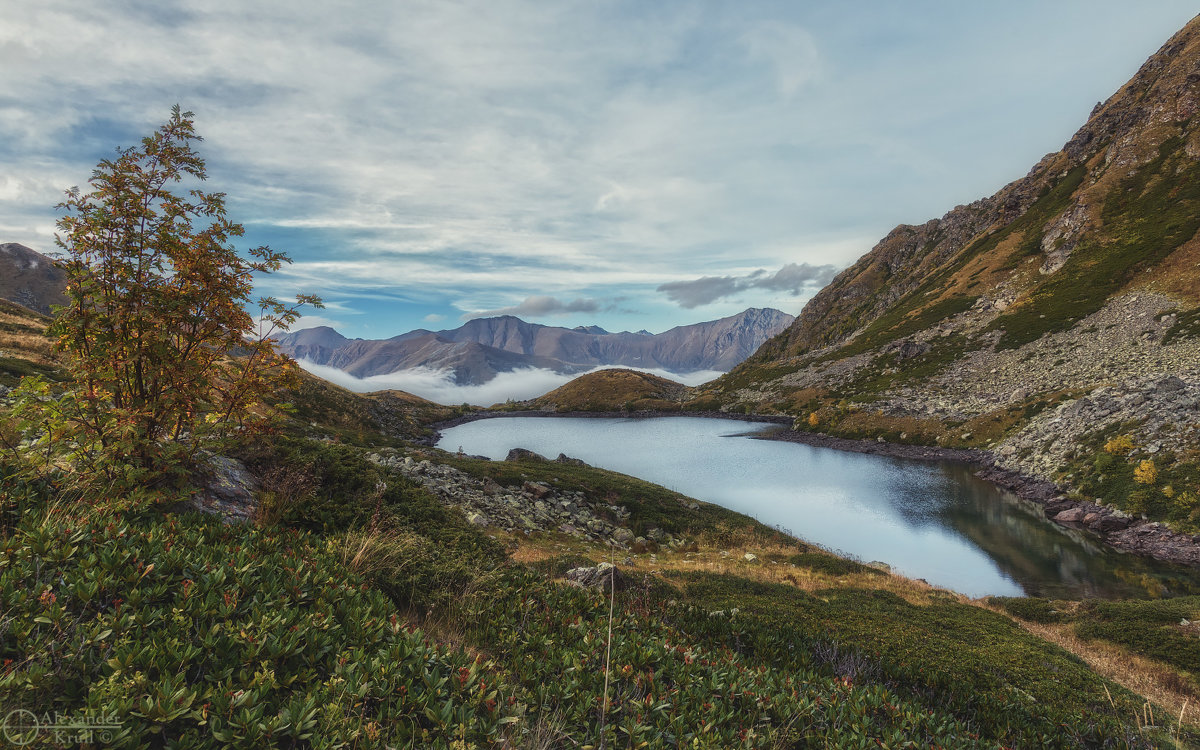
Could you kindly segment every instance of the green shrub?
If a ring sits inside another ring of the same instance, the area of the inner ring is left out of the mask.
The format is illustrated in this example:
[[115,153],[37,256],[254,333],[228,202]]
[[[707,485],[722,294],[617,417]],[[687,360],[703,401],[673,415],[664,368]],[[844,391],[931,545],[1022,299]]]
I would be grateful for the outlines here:
[[662,598],[664,591],[635,591],[616,599],[606,695],[605,676],[609,599],[603,592],[547,584],[535,575],[513,571],[504,584],[471,601],[467,619],[479,624],[474,634],[490,651],[507,654],[512,679],[523,687],[529,718],[560,726],[559,746],[662,747],[746,748],[791,747],[901,747],[913,742],[921,746],[965,747],[977,745],[970,726],[940,711],[931,711],[900,696],[883,685],[827,675],[792,659],[767,666],[757,656],[721,643],[708,643],[671,623],[681,620],[711,622],[740,630],[747,642],[768,634],[743,630],[738,612],[711,612]]
[[818,572],[838,576],[862,573],[884,576],[886,572],[855,561],[817,552],[806,552],[787,557],[786,562]]
[[1075,630],[1081,637],[1105,640],[1125,647],[1137,653],[1159,660],[1180,670],[1190,676],[1195,686],[1200,688],[1200,638],[1185,632],[1179,627],[1181,620],[1200,620],[1200,596],[1187,596],[1167,600],[1149,601],[1086,601],[1075,619]]
[[993,605],[1000,607],[1013,616],[1028,621],[1045,624],[1061,622],[1064,618],[1064,613],[1055,608],[1054,604],[1049,599],[1034,597],[989,597],[988,602]]
[[[830,589],[806,593],[786,585],[755,583],[727,575],[692,573],[675,576],[693,610],[669,610],[669,620],[695,644],[734,650],[751,665],[788,671],[816,664],[815,654],[835,643],[877,681],[906,699],[970,725],[984,743],[1020,747],[1137,746],[1154,742],[1129,735],[1124,724],[1141,705],[1141,699],[1092,673],[1078,658],[1026,632],[1005,617],[948,598],[918,606],[884,590]],[[731,621],[706,617],[709,611],[739,609],[739,617]],[[836,675],[837,662],[821,667],[825,674]],[[1105,690],[1111,693],[1116,705],[1110,704]]]
[[503,679],[494,663],[439,646],[398,619],[390,602],[342,564],[332,543],[305,532],[222,525],[217,519],[196,517],[84,518],[48,508],[26,514],[15,533],[5,539],[0,566],[0,609],[6,614],[0,646],[0,705],[36,712],[113,717],[119,728],[106,747],[238,745],[244,747],[332,747],[342,743],[370,746],[447,746],[454,737],[482,744],[499,738],[508,706]]

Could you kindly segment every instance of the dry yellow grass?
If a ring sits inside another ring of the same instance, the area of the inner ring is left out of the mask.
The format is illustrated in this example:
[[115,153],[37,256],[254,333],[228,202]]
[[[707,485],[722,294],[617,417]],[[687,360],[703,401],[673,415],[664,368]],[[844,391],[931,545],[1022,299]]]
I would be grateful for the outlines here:
[[[699,552],[663,551],[653,554],[633,554],[617,551],[616,563],[623,572],[632,575],[660,575],[671,572],[699,572],[737,575],[757,582],[787,585],[806,592],[840,588],[862,588],[888,591],[917,606],[928,605],[934,593],[942,602],[948,596],[965,603],[971,601],[965,597],[930,585],[924,582],[889,573],[863,572],[836,575],[789,563],[787,559],[802,550],[797,545],[756,540],[748,533],[734,544],[714,545],[701,536]],[[569,554],[586,558],[596,564],[610,560],[610,548],[575,539],[555,532],[514,537],[510,559],[521,564],[532,564]],[[755,561],[744,560],[747,553],[756,555]]]
[[50,319],[12,303],[0,299],[0,356],[4,356],[27,360],[40,365],[58,365],[58,359],[52,349],[52,341],[43,333]]
[[998,608],[975,602],[978,606],[1007,616],[1027,631],[1076,655],[1097,673],[1138,694],[1171,713],[1171,722],[1159,716],[1160,725],[1166,726],[1181,722],[1186,725],[1196,725],[1200,720],[1200,697],[1189,682],[1169,667],[1151,659],[1132,653],[1121,647],[1107,642],[1082,639],[1075,635],[1070,625],[1034,623],[1016,618]]
[[59,361],[48,338],[36,334],[0,332],[0,351],[9,356],[27,360],[39,365],[58,365]]
[[[1045,625],[1022,621],[987,603],[894,574],[857,573],[838,575],[812,570],[786,561],[799,550],[794,544],[764,542],[745,535],[734,544],[714,547],[704,538],[699,552],[662,551],[654,555],[617,552],[617,564],[627,575],[662,575],[669,572],[700,572],[735,575],[759,582],[787,585],[809,593],[838,588],[882,589],[901,597],[913,605],[922,606],[951,597],[961,603],[972,604],[1012,619],[1027,631],[1080,657],[1097,673],[1148,699],[1154,706],[1145,711],[1155,711],[1160,726],[1200,723],[1200,697],[1185,679],[1166,666],[1111,644],[1077,638],[1068,625]],[[555,533],[513,536],[511,559],[520,563],[536,563],[567,554],[578,555],[597,563],[610,560],[611,549]],[[758,560],[745,561],[745,553],[752,553]],[[1164,710],[1171,713],[1171,721],[1160,714]]]
[[1196,237],[1184,244],[1159,264],[1150,269],[1132,283],[1132,287],[1165,294],[1184,301],[1195,304],[1200,303],[1200,275],[1197,271],[1200,267],[1200,237]]

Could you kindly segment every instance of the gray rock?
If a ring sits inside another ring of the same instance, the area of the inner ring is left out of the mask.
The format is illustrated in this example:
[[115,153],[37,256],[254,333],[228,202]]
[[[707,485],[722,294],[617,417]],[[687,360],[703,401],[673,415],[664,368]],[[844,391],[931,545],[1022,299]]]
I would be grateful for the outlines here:
[[609,563],[601,563],[596,566],[575,568],[566,572],[566,579],[573,584],[586,588],[597,588],[619,590],[627,588],[628,582],[625,576],[614,566]]
[[627,528],[619,527],[613,533],[613,540],[623,545],[627,545],[633,542],[635,536],[633,532]]
[[547,459],[543,456],[527,449],[519,448],[515,448],[510,450],[506,456],[505,461],[518,461],[527,460],[546,461]]
[[200,479],[200,486],[195,494],[183,503],[185,507],[221,516],[226,523],[249,521],[258,505],[255,493],[258,489],[256,481],[241,462],[225,456],[209,456]]

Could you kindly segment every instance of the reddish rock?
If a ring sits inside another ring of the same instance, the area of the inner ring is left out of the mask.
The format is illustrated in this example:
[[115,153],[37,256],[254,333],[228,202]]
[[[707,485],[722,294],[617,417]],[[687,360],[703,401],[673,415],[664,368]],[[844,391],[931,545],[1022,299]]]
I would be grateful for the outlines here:
[[1061,523],[1079,523],[1083,518],[1085,514],[1083,509],[1079,508],[1071,508],[1058,513],[1054,516],[1054,520]]

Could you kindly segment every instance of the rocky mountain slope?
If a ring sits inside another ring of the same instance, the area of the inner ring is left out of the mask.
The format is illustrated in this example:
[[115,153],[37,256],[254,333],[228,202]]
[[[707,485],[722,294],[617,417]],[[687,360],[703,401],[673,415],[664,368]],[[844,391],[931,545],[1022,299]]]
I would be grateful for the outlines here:
[[[1200,19],[1195,19],[1152,56],[1129,82],[1092,112],[1085,125],[1058,151],[1045,156],[1027,175],[995,193],[918,226],[900,226],[820,292],[790,327],[702,394],[696,403],[728,409],[783,412],[797,416],[799,427],[851,436],[991,449],[1002,467],[1056,481],[1076,493],[1199,532],[1200,357]],[[1129,449],[1114,450],[1109,442],[1122,435]]]
[[295,358],[341,369],[360,378],[421,367],[453,371],[458,384],[475,384],[489,381],[496,373],[527,367],[543,368],[571,374],[601,366],[614,365],[663,369],[679,373],[706,370],[727,371],[752,353],[764,341],[786,328],[795,318],[775,309],[750,309],[728,318],[673,328],[660,334],[622,332],[613,334],[595,326],[569,329],[528,323],[511,316],[470,320],[459,328],[434,332],[420,329],[385,340],[347,339],[327,326],[281,335],[278,348]]
[[67,301],[63,291],[66,285],[66,274],[53,260],[25,246],[15,243],[2,243],[0,247],[0,298],[14,302],[42,314],[50,314],[52,305],[63,305]]

